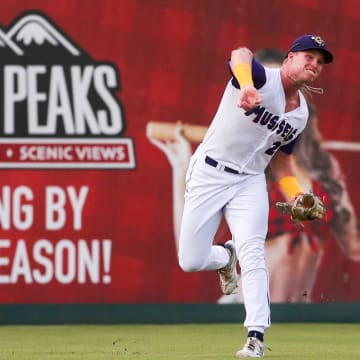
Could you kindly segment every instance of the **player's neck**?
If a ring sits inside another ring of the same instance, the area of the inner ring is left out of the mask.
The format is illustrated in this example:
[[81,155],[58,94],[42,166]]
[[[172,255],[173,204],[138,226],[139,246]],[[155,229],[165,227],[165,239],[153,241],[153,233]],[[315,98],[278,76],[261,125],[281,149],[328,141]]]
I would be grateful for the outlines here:
[[286,69],[282,68],[281,67],[280,73],[283,86],[286,100],[286,105],[285,112],[288,112],[293,110],[300,106],[300,99],[298,90],[300,89],[301,85],[297,83],[295,79],[288,73]]
[[302,84],[299,83],[289,72],[285,67],[283,67],[280,69],[280,73],[283,86],[286,93],[291,94],[296,94],[300,88]]

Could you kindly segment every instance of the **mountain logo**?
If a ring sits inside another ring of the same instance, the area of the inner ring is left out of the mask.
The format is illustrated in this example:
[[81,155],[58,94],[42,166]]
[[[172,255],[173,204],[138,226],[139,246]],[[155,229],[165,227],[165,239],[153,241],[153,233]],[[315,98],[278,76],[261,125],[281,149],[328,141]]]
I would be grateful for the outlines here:
[[125,130],[124,108],[117,94],[120,89],[119,72],[117,66],[109,61],[96,61],[76,44],[43,13],[33,11],[19,15],[8,28],[0,28],[0,79],[5,93],[0,99],[0,168],[99,168],[130,169],[135,167],[134,145],[132,139],[122,137]]

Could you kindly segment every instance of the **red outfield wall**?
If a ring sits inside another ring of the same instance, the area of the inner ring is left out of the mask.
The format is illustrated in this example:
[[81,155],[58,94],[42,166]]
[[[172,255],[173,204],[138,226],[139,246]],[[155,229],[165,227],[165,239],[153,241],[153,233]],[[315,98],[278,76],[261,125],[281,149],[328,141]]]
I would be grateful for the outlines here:
[[[360,212],[358,180],[359,104],[359,73],[355,70],[360,57],[359,30],[360,14],[357,1],[274,0],[264,9],[264,1],[255,1],[125,0],[48,2],[7,0],[2,2],[0,44],[2,99],[0,105],[0,230],[0,303],[101,303],[216,302],[220,295],[216,273],[184,274],[177,265],[172,213],[172,173],[166,158],[146,137],[146,125],[150,121],[184,122],[208,126],[229,76],[226,62],[232,48],[243,43],[251,48],[278,47],[285,50],[293,39],[302,33],[318,33],[324,37],[335,56],[335,63],[326,67],[319,83],[325,90],[325,96],[314,96],[319,115],[319,128],[325,141],[337,141],[348,145],[349,150],[329,150],[339,161],[347,180],[348,189],[355,211]],[[322,252],[315,275],[311,301],[360,301],[360,264],[341,251],[333,236],[322,240]]]

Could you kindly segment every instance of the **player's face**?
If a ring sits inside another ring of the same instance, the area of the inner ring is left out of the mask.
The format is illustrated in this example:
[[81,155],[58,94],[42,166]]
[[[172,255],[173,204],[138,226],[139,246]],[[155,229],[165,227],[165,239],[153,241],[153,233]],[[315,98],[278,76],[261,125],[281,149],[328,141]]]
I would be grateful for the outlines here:
[[315,50],[306,50],[308,51],[303,51],[292,53],[291,59],[292,61],[292,71],[293,76],[297,81],[305,83],[311,83],[318,78],[322,70],[324,62],[324,58],[323,54],[319,51]]

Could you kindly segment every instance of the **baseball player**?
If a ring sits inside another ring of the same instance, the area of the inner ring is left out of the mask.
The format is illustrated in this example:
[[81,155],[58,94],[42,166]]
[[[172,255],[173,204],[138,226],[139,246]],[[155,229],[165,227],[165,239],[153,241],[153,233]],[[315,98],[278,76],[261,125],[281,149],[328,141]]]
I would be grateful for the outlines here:
[[[319,77],[324,64],[331,63],[334,58],[319,35],[303,35],[293,42],[280,69],[265,68],[254,59],[251,51],[244,46],[232,51],[229,65],[232,75],[214,118],[204,139],[191,158],[186,178],[185,202],[179,240],[179,264],[184,271],[218,270],[221,288],[224,294],[232,294],[237,286],[237,260],[240,264],[242,275],[242,289],[246,314],[244,325],[248,330],[248,338],[243,348],[235,354],[239,357],[264,357],[264,331],[270,327],[269,280],[264,258],[264,245],[268,223],[269,204],[264,171],[269,164],[276,174],[280,186],[289,199],[294,199],[298,193],[304,192],[297,180],[292,169],[291,154],[297,138],[304,128],[308,117],[308,109],[303,92],[313,89],[310,85]],[[223,214],[232,234],[232,239],[221,246],[212,244]]]

